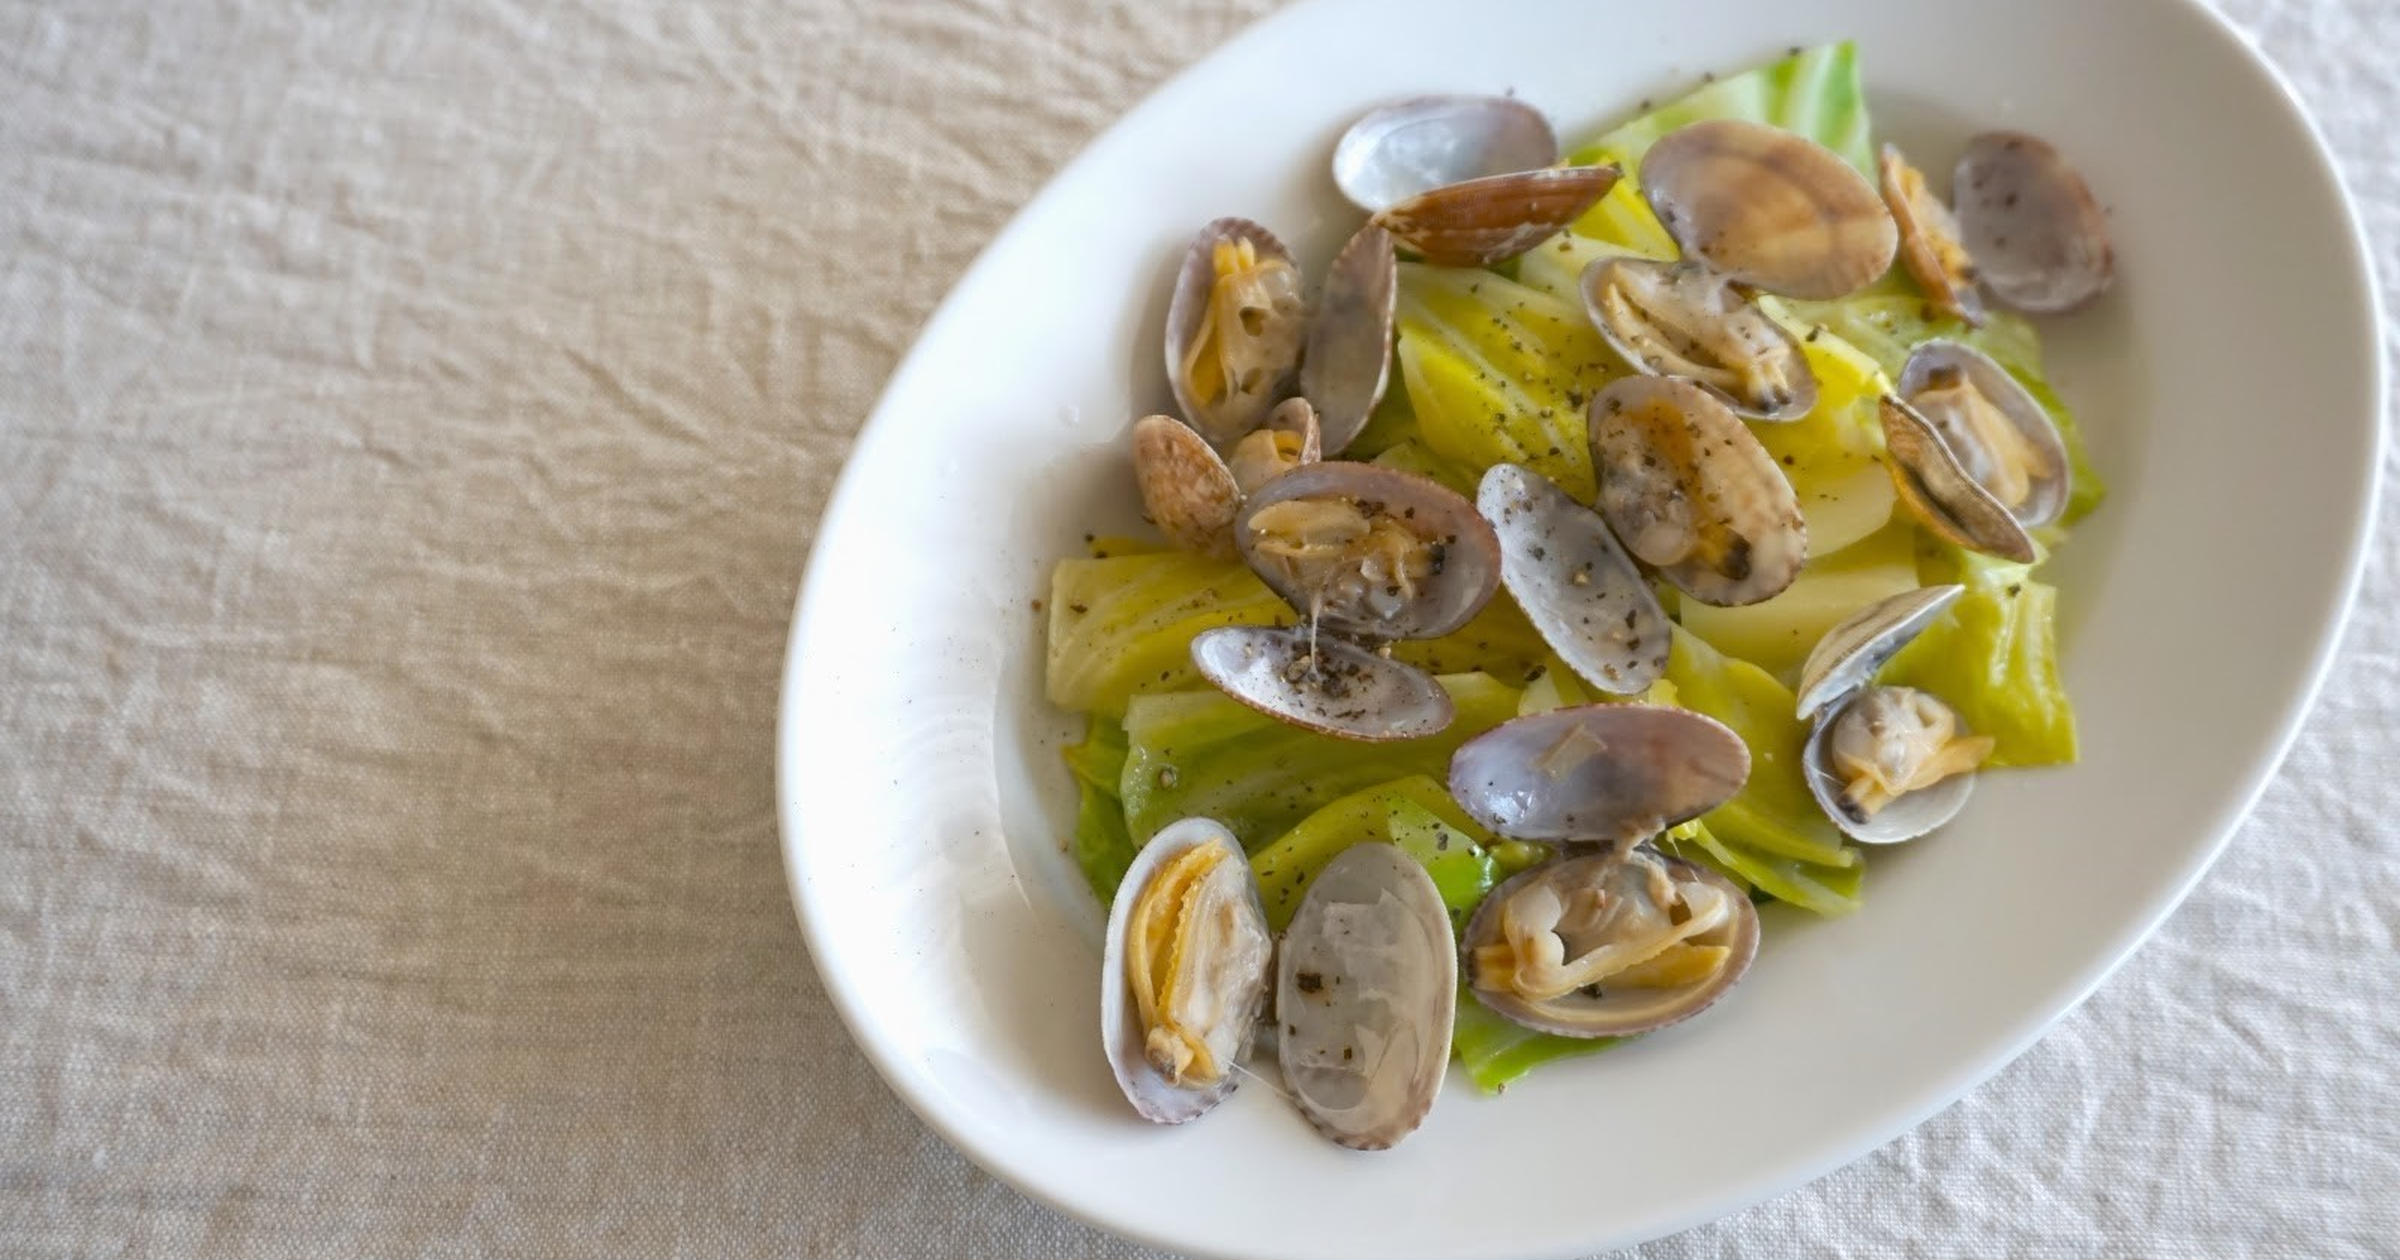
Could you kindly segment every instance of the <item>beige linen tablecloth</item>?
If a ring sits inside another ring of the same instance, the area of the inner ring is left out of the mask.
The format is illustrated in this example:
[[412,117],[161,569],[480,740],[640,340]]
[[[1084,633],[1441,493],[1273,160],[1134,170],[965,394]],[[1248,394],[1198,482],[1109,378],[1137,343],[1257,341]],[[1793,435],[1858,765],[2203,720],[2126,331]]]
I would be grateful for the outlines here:
[[[790,916],[778,863],[770,778],[779,655],[811,525],[859,421],[920,320],[1015,207],[1107,120],[1267,6],[1266,2],[849,4],[789,0],[0,0],[0,1254],[180,1256],[1127,1255],[1131,1249],[1020,1198],[946,1149],[881,1086],[827,1008]],[[2382,547],[2333,684],[2282,776],[2205,887],[2090,1005],[1957,1108],[1846,1172],[1643,1255],[2370,1255],[2400,1249],[2399,815],[2400,581]],[[2387,277],[2400,275],[2400,170],[2390,148],[2400,16],[2386,0],[2227,0],[2323,119],[2374,230]]]

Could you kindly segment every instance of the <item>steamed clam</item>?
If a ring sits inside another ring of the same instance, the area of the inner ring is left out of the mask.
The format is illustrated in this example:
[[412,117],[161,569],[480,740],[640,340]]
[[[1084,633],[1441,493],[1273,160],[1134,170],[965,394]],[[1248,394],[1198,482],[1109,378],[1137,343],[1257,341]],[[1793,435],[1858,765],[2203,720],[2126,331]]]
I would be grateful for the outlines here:
[[1889,393],[1878,401],[1888,466],[1899,498],[1929,530],[1951,543],[2021,563],[2032,563],[2039,554],[2030,535],[2009,509],[1974,477],[1924,414]]
[[1381,742],[1422,737],[1444,730],[1455,717],[1455,703],[1435,678],[1421,670],[1312,627],[1228,626],[1207,630],[1194,637],[1189,651],[1200,674],[1233,699],[1287,723],[1320,733],[1367,742]]
[[1759,934],[1756,910],[1738,887],[1713,871],[1644,848],[1564,858],[1524,871],[1491,892],[1468,925],[1463,946],[1470,985],[1486,1007],[1521,1025],[1569,1037],[1625,1036],[1650,1031],[1698,1014],[1734,986],[1755,957]]
[[1450,918],[1426,869],[1389,843],[1361,843],[1343,850],[1314,878],[1280,944],[1275,1001],[1280,1067],[1295,1104],[1318,1130],[1338,1144],[1360,1150],[1386,1149],[1413,1132],[1432,1106],[1446,1073],[1456,998],[1457,958]]
[[1321,440],[1315,412],[1304,399],[1291,399],[1278,406],[1264,424],[1241,437],[1223,456],[1198,432],[1169,416],[1153,415],[1138,420],[1133,429],[1135,474],[1146,515],[1177,548],[1220,557],[1234,555],[1233,529],[1244,495],[1283,473],[1320,458]]
[[1828,631],[1804,664],[1798,698],[1799,716],[1816,718],[1803,752],[1803,776],[1824,813],[1845,833],[1864,843],[1896,843],[1920,836],[1955,817],[1972,791],[1975,771],[1994,747],[1990,737],[1973,735],[1956,712],[1932,694],[1911,688],[1874,684],[1875,673],[1954,604],[1964,588],[1947,585],[1905,592],[1860,610]]
[[1972,325],[1982,325],[1985,315],[1974,261],[1960,240],[1960,227],[1950,208],[1931,193],[1921,172],[1893,145],[1886,143],[1880,153],[1881,192],[1900,232],[1899,258],[1935,309]]
[[1425,477],[1364,464],[1333,462],[1307,465],[1278,477],[1247,499],[1235,524],[1235,545],[1259,578],[1308,620],[1298,628],[1225,627],[1196,636],[1190,649],[1195,665],[1210,682],[1244,705],[1319,733],[1363,741],[1399,740],[1434,733],[1446,726],[1455,712],[1447,694],[1430,675],[1354,642],[1441,637],[1469,621],[1488,601],[1498,586],[1499,547],[1491,529],[1464,498]]
[[1388,387],[1398,288],[1397,256],[1391,233],[1371,222],[1360,229],[1330,263],[1310,328],[1300,374],[1301,393],[1319,411],[1325,453],[1338,455],[1364,427]]
[[1698,262],[1669,263],[1629,257],[1595,259],[1580,279],[1587,313],[1605,341],[1632,367],[1646,374],[1687,378],[1721,395],[1737,414],[1764,420],[1795,420],[1807,414],[1817,401],[1817,382],[1795,335],[1766,315],[1729,277]]
[[1273,591],[1319,626],[1343,633],[1381,640],[1439,637],[1466,623],[1491,598],[1498,581],[1498,546],[1490,528],[1466,499],[1426,477],[1361,463],[1331,462],[1305,466],[1274,480],[1249,497],[1236,527],[1236,543],[1245,559]]
[[1454,753],[1448,772],[1449,793],[1470,816],[1496,834],[1530,842],[1606,844],[1620,850],[1715,808],[1738,791],[1748,776],[1751,754],[1739,736],[1711,718],[1681,708],[1622,702],[1566,708],[1513,719],[1465,743]]
[[1309,325],[1301,271],[1284,244],[1263,226],[1243,218],[1221,218],[1204,225],[1189,247],[1170,301],[1165,338],[1166,367],[1173,393],[1185,419],[1213,444],[1228,444],[1255,428],[1295,382]]
[[1879,278],[1889,268],[1898,246],[1898,226],[1874,187],[1830,149],[1792,132],[1752,122],[1724,119],[1686,125],[1661,138],[1643,158],[1640,175],[1643,192],[1660,221],[1688,258],[1700,259],[1739,282],[1791,297],[1824,300],[1846,296]]
[[2050,314],[2071,311],[2096,298],[2113,280],[2114,254],[2105,214],[2083,179],[2055,148],[2039,138],[2019,132],[2001,131],[1974,136],[1959,160],[1953,174],[1953,198],[1961,243],[1975,261],[1981,280],[2000,301],[2029,313]]
[[2027,529],[2049,524],[2064,511],[2071,488],[2071,471],[2063,438],[2046,409],[2005,369],[1981,351],[1956,341],[1932,340],[1912,351],[1895,386],[1899,397],[1936,432],[1962,469]]
[[1432,189],[1477,179],[1549,167],[1559,161],[1559,142],[1542,112],[1510,96],[1438,95],[1402,99],[1367,112],[1345,132],[1335,149],[1332,166],[1336,185],[1352,203],[1371,215]]
[[1617,380],[1595,394],[1589,406],[1592,452],[1599,483],[1598,510],[1629,552],[1697,600],[1722,607],[1756,603],[1783,591],[1797,576],[1807,556],[1807,532],[1793,487],[1765,449],[1719,397],[1688,380],[1638,375]]
[[1135,857],[1111,902],[1102,972],[1101,1030],[1104,1048],[1120,1087],[1139,1114],[1158,1123],[1178,1124],[1205,1114],[1234,1090],[1237,1070],[1264,1005],[1273,946],[1248,862],[1232,833],[1208,819],[1187,819],[1161,830]]
[[1374,221],[1431,264],[1462,267],[1490,266],[1517,257],[1563,230],[1598,202],[1618,180],[1622,171],[1613,165],[1546,168],[1491,176],[1435,188],[1378,211]]
[[1594,686],[1616,695],[1645,692],[1664,672],[1672,636],[1665,613],[1650,586],[1601,517],[1535,471],[1512,464],[1499,464],[1486,471],[1475,502],[1500,543],[1502,582],[1544,640],[1570,668]]

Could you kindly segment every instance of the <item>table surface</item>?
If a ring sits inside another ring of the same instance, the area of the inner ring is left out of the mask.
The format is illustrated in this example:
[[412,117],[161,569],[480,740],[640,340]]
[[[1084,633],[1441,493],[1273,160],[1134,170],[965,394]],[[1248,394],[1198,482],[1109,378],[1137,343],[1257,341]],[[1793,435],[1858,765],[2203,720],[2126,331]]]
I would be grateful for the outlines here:
[[[0,1255],[1133,1255],[1135,1250],[1021,1198],[950,1151],[888,1093],[849,1043],[808,966],[779,869],[770,775],[780,654],[805,543],[854,431],[918,323],[1013,209],[1102,125],[1269,3],[538,0],[0,0],[0,754]],[[1842,1173],[1638,1255],[2336,1256],[2384,1253],[2400,1235],[2399,779],[2389,765],[2400,707],[2400,530],[2388,513],[2333,680],[2282,773],[2206,884],[2089,1004],[1959,1106]],[[2226,10],[2290,76],[2341,156],[2388,280],[2400,276],[2398,8],[2384,0],[2226,0]]]

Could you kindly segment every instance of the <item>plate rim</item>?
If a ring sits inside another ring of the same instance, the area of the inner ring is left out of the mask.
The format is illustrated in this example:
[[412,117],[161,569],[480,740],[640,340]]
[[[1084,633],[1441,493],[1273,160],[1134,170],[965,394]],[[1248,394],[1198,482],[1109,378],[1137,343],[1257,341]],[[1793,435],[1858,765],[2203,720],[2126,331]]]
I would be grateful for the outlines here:
[[[813,599],[827,523],[844,513],[858,493],[857,454],[870,440],[883,440],[895,427],[887,413],[896,384],[911,374],[933,335],[955,319],[961,296],[1113,136],[1129,114],[1252,45],[1265,42],[1305,12],[1336,0],[1299,0],[1250,23],[1152,87],[1110,120],[1050,174],[949,285],[884,381],[816,518],[788,626],[777,708],[774,775],[779,854],[791,905],[818,980],[849,1036],[893,1095],[955,1151],[1027,1198],[1094,1228],[1161,1250],[1237,1260],[1240,1255],[1154,1232],[1138,1221],[1113,1219],[1053,1194],[952,1123],[946,1113],[906,1087],[894,1054],[867,1029],[863,997],[825,962],[827,945],[813,924],[797,853],[804,835],[792,772],[800,713],[806,709],[800,649],[826,600]],[[2269,750],[2212,821],[2212,838],[2190,852],[2176,878],[2072,978],[2066,999],[2034,1015],[1984,1054],[1965,1057],[1897,1124],[1881,1125],[1793,1167],[1718,1182],[1662,1228],[1605,1245],[1631,1246],[1681,1233],[1784,1195],[1840,1170],[1922,1126],[2021,1057],[2129,961],[2211,870],[2280,770],[2320,696],[2353,618],[2382,506],[2381,470],[2389,442],[2382,411],[2371,405],[2340,581],[2314,635],[2303,683],[2283,704]],[[2155,5],[2197,16],[2206,30],[2265,80],[2309,142],[2309,154],[2338,206],[2360,302],[2350,321],[2366,371],[2367,397],[2383,401],[2391,375],[2382,350],[2386,314],[2373,250],[2349,183],[2316,118],[2283,73],[2233,21],[2206,0],[2152,0]],[[1580,1256],[1590,1245],[1562,1251],[1520,1254]]]

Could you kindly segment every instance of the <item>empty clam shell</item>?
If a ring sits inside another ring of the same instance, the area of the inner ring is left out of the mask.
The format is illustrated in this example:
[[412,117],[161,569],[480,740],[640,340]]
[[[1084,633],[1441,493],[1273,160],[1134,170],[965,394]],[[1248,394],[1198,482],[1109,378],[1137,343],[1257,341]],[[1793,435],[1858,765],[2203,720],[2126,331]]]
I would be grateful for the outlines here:
[[1491,530],[1466,499],[1427,477],[1355,462],[1327,462],[1304,466],[1262,487],[1247,501],[1236,525],[1236,546],[1265,583],[1296,609],[1338,632],[1379,639],[1432,638],[1459,628],[1485,606],[1499,583],[1499,548]]
[[1214,556],[1231,557],[1235,552],[1233,531],[1243,494],[1232,471],[1211,445],[1193,429],[1170,417],[1152,414],[1136,422],[1133,431],[1135,473],[1146,515],[1177,548]]
[[2038,557],[2033,541],[2013,514],[1966,470],[1929,421],[1906,403],[1888,393],[1880,399],[1880,415],[1886,443],[1887,460],[1899,497],[1928,528],[1949,542],[2021,563],[2031,563]]
[[1807,531],[1794,490],[1770,454],[1719,397],[1692,382],[1675,378],[1636,376],[1616,380],[1595,394],[1589,407],[1590,437],[1599,485],[1598,510],[1627,550],[1695,599],[1711,605],[1732,606],[1760,602],[1784,590],[1797,576],[1807,556]]
[[1819,386],[1796,336],[1769,317],[1725,275],[1697,262],[1672,263],[1616,256],[1595,260],[1581,275],[1586,311],[1606,342],[1638,372],[1691,379],[1723,397],[1737,414],[1765,420],[1796,420],[1814,408]]
[[1961,467],[2028,529],[2047,524],[2063,514],[2071,492],[2071,467],[2062,435],[2048,412],[2013,375],[1979,350],[1955,341],[1938,339],[1924,343],[1912,351],[1895,386],[1900,397],[1937,432]]
[[[1820,808],[1845,834],[1865,844],[1891,844],[1916,839],[1958,815],[1973,790],[1976,766],[1989,754],[1993,740],[1968,733],[1954,711],[1933,696],[1910,688],[1875,686],[1856,690],[1820,718],[1803,749],[1804,777]],[[1869,784],[1868,795],[1857,788]]]
[[1671,628],[1649,584],[1597,514],[1535,472],[1513,464],[1499,464],[1487,470],[1478,490],[1477,507],[1500,541],[1502,581],[1552,650],[1590,684],[1616,695],[1646,691],[1664,671],[1671,643]]
[[[1112,898],[1101,969],[1101,1040],[1117,1082],[1138,1113],[1157,1123],[1178,1124],[1199,1117],[1234,1091],[1239,1065],[1265,1001],[1273,946],[1248,861],[1233,833],[1210,819],[1185,819],[1161,830],[1135,857]],[[1163,938],[1181,958],[1161,958],[1151,945]]]
[[1543,113],[1509,96],[1433,95],[1397,101],[1371,110],[1348,129],[1335,148],[1332,165],[1335,182],[1347,199],[1370,214],[1434,188],[1495,175],[1549,167],[1559,160],[1558,140]]
[[[1322,437],[1317,412],[1305,398],[1290,398],[1277,406],[1262,425],[1237,441],[1224,461],[1234,481],[1245,495],[1295,468],[1318,461],[1322,454]],[[1227,517],[1227,539],[1230,544],[1232,516]]]
[[1547,843],[1590,842],[1630,845],[1714,808],[1737,792],[1749,776],[1750,754],[1744,742],[1722,723],[1688,710],[1645,704],[1621,703],[1570,707],[1514,719],[1468,741],[1453,755],[1448,774],[1448,789],[1461,807],[1493,832],[1514,839]]
[[1876,672],[1947,611],[1965,591],[1962,585],[1939,585],[1906,591],[1862,608],[1831,627],[1813,647],[1802,667],[1796,697],[1797,716],[1804,720],[1827,705],[1870,683]]
[[1357,232],[1330,264],[1310,331],[1300,377],[1302,393],[1320,412],[1327,454],[1339,454],[1365,426],[1388,387],[1398,286],[1396,250],[1390,233],[1371,222]]
[[1295,1104],[1322,1133],[1342,1146],[1363,1150],[1387,1149],[1417,1128],[1439,1094],[1449,1056],[1457,986],[1457,958],[1450,919],[1426,869],[1390,844],[1365,842],[1342,851],[1314,878],[1281,942],[1276,993],[1280,1067]]
[[1522,1026],[1569,1037],[1625,1036],[1650,1031],[1698,1014],[1739,982],[1755,957],[1759,933],[1756,909],[1735,885],[1712,870],[1654,853],[1645,846],[1622,855],[1609,853],[1553,861],[1520,873],[1488,894],[1467,926],[1463,943],[1468,981],[1485,1007]]
[[1225,446],[1257,426],[1294,383],[1308,329],[1301,274],[1288,249],[1267,229],[1251,220],[1228,217],[1209,222],[1196,234],[1179,271],[1169,308],[1165,339],[1165,367],[1178,405],[1190,424],[1214,444]]
[[1326,735],[1365,742],[1383,742],[1425,737],[1445,729],[1455,717],[1455,706],[1447,691],[1430,674],[1327,633],[1312,632],[1309,627],[1233,626],[1207,630],[1194,637],[1189,651],[1199,672],[1228,696],[1278,720]]
[[1975,262],[1961,243],[1959,226],[1949,207],[1931,193],[1922,175],[1894,145],[1885,144],[1880,155],[1881,193],[1900,231],[1899,258],[1936,309],[1978,327],[1985,321]]
[[1488,266],[1519,256],[1551,237],[1590,209],[1615,183],[1622,171],[1612,165],[1547,168],[1486,177],[1431,189],[1380,211],[1373,220],[1428,262],[1443,266]]
[[2042,315],[2077,309],[2103,292],[2113,279],[2113,251],[2105,215],[2080,174],[2048,143],[2021,132],[1997,131],[1972,138],[1955,167],[1952,190],[1961,241],[1975,261],[1982,281],[2000,301],[2021,310]]
[[1840,298],[1876,280],[1889,268],[1898,245],[1897,225],[1875,188],[1831,150],[1791,131],[1725,118],[1685,126],[1660,139],[1642,159],[1640,176],[1646,199],[1687,257],[1699,258],[1743,283],[1798,299]]

